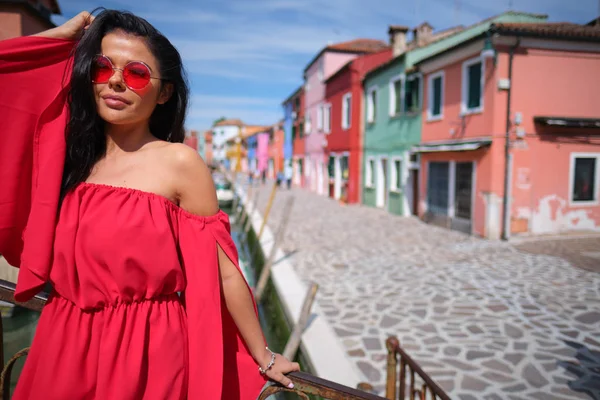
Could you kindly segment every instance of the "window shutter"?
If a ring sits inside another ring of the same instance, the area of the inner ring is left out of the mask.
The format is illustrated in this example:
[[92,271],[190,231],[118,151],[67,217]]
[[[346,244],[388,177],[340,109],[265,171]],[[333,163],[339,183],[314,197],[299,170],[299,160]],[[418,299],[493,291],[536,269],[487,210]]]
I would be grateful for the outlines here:
[[441,96],[442,82],[442,78],[438,77],[433,80],[433,99],[432,116],[436,116],[441,114]]
[[481,63],[479,62],[468,67],[468,109],[476,108],[480,107],[481,93]]

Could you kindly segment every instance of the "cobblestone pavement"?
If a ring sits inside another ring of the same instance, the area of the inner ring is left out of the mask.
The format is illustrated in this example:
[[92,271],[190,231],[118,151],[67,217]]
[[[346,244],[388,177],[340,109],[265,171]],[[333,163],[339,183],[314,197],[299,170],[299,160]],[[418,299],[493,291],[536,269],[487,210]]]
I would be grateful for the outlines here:
[[[319,283],[318,302],[347,352],[348,358],[382,394],[385,380],[385,339],[390,335],[398,336],[402,346],[453,399],[581,399],[600,398],[599,388],[586,394],[571,390],[569,385],[592,385],[600,363],[600,274],[573,267],[569,262],[559,257],[537,254],[531,242],[529,251],[522,251],[505,242],[491,242],[422,223],[417,219],[392,216],[380,210],[362,206],[342,206],[333,200],[298,189],[279,189],[267,224],[275,231],[280,222],[286,198],[294,195],[295,201],[282,247],[302,279]],[[270,185],[251,191],[250,196],[264,212],[270,191]],[[596,357],[596,365],[590,364],[591,357]]]

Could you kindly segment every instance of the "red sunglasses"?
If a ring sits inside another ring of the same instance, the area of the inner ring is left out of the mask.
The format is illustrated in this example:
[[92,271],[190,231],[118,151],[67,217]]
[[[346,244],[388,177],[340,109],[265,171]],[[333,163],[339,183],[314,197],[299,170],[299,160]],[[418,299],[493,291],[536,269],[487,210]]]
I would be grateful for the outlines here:
[[118,70],[122,72],[124,83],[129,89],[138,90],[145,88],[149,83],[151,79],[160,79],[162,78],[152,77],[151,74],[150,67],[141,61],[132,61],[127,63],[124,68],[118,68],[114,67],[110,59],[103,55],[97,55],[92,66],[92,82],[98,84],[108,83],[115,70]]

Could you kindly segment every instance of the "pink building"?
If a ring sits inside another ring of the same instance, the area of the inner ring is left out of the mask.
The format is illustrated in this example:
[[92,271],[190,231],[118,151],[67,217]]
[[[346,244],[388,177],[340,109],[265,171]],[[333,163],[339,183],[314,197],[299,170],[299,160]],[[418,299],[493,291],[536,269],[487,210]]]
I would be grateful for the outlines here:
[[327,146],[327,134],[331,129],[331,106],[325,103],[325,81],[347,63],[358,55],[381,51],[386,48],[387,44],[379,40],[367,39],[357,39],[351,41],[328,46],[323,49],[313,58],[304,71],[305,85],[304,84],[305,118],[304,128],[305,132],[305,155],[304,160],[305,186],[318,193],[323,195],[327,194],[328,183],[326,177],[327,155],[325,150]]
[[[426,59],[418,64],[424,78],[424,95],[422,143],[414,149],[421,153],[420,215],[426,220],[489,238],[507,237],[517,233],[546,234],[568,231],[600,231],[600,78],[600,26],[560,23],[495,23],[478,40],[465,43]],[[505,148],[507,131],[510,140]]]
[[256,134],[257,146],[256,151],[257,167],[257,171],[261,176],[264,172],[266,174],[268,169],[269,149],[269,133],[267,129],[263,132]]

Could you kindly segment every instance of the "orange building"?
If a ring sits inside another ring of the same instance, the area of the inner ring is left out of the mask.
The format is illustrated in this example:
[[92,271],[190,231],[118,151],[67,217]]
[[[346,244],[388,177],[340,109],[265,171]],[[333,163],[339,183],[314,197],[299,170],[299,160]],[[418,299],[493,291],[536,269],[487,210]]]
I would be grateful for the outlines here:
[[2,0],[0,3],[0,40],[35,34],[48,29],[55,27],[55,25],[50,18],[52,14],[56,14],[60,15],[61,11],[56,0],[39,0],[17,1],[6,1]]
[[514,233],[548,234],[569,231],[600,231],[600,78],[600,26],[563,23],[495,23],[478,38],[423,60],[417,66],[423,74],[424,89],[422,141],[414,150],[421,153],[420,215],[426,220],[488,238],[508,237]]
[[283,127],[283,121],[282,121],[272,126],[269,130],[268,153],[268,159],[267,176],[272,179],[276,178],[278,173],[283,173],[284,163],[284,145],[285,135]]

